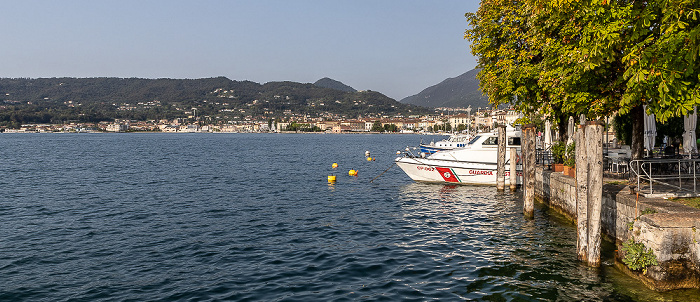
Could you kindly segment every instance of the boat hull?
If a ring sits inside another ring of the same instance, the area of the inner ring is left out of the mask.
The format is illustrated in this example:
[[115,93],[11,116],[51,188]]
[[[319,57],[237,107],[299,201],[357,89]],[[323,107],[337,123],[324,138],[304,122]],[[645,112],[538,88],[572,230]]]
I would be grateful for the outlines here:
[[[493,163],[485,163],[461,161],[437,160],[427,158],[407,157],[399,157],[395,159],[396,164],[414,181],[437,183],[467,184],[482,185],[496,185],[497,166]],[[516,184],[522,184],[522,172],[519,164],[516,179]],[[510,184],[510,172],[507,166],[505,173],[505,183]]]

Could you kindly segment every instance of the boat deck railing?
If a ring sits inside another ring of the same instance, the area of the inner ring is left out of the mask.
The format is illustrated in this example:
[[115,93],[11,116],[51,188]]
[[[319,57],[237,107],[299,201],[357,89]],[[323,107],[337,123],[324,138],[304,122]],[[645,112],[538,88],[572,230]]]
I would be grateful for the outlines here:
[[672,159],[649,159],[633,160],[629,162],[629,166],[633,179],[636,179],[636,188],[638,192],[650,197],[659,197],[700,196],[700,184],[697,177],[700,176],[700,159],[694,158],[689,159],[685,158],[674,158]]

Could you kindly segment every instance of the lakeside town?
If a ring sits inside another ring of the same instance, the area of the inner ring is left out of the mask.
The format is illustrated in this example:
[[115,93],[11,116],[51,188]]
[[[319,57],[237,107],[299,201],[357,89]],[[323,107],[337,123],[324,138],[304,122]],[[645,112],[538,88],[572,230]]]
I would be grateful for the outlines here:
[[496,124],[512,124],[523,115],[512,108],[502,109],[478,108],[472,111],[472,108],[441,108],[443,113],[439,114],[418,116],[389,116],[349,119],[343,118],[296,116],[287,116],[280,118],[252,118],[242,121],[230,121],[226,123],[210,123],[211,119],[196,116],[196,112],[186,112],[187,117],[165,120],[149,120],[145,121],[117,119],[111,122],[87,123],[72,122],[61,124],[24,124],[18,129],[0,129],[3,133],[81,133],[104,132],[155,132],[178,133],[256,133],[279,132],[315,132],[338,133],[387,132],[404,133],[446,132],[457,131],[491,131]]

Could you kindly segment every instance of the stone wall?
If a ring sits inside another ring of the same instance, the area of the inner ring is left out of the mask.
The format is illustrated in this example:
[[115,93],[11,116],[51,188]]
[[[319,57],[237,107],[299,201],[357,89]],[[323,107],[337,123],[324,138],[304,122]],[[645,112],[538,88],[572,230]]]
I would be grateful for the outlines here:
[[[642,243],[653,251],[660,265],[649,267],[646,273],[627,270],[624,266],[620,267],[655,290],[666,290],[684,288],[700,288],[700,226],[700,210],[667,200],[647,198],[630,193],[629,187],[607,183],[603,189],[602,233],[615,241],[620,252],[622,243],[631,239]],[[537,199],[560,211],[575,222],[576,218],[576,190],[575,179],[560,173],[556,173],[537,167],[535,193]]]

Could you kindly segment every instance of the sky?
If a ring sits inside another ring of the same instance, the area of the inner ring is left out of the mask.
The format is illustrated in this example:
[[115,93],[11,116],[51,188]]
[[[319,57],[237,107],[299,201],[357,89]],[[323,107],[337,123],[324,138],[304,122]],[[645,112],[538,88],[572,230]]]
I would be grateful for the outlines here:
[[455,77],[474,68],[477,62],[470,52],[469,43],[463,38],[467,23],[464,14],[478,10],[479,0],[191,0],[72,0],[68,1],[30,0],[0,0],[0,78],[85,77],[198,78],[224,76],[233,80],[248,80],[260,83],[275,81],[290,81],[308,83],[327,77],[340,81],[356,89],[377,91],[397,100],[414,94],[447,78]]

